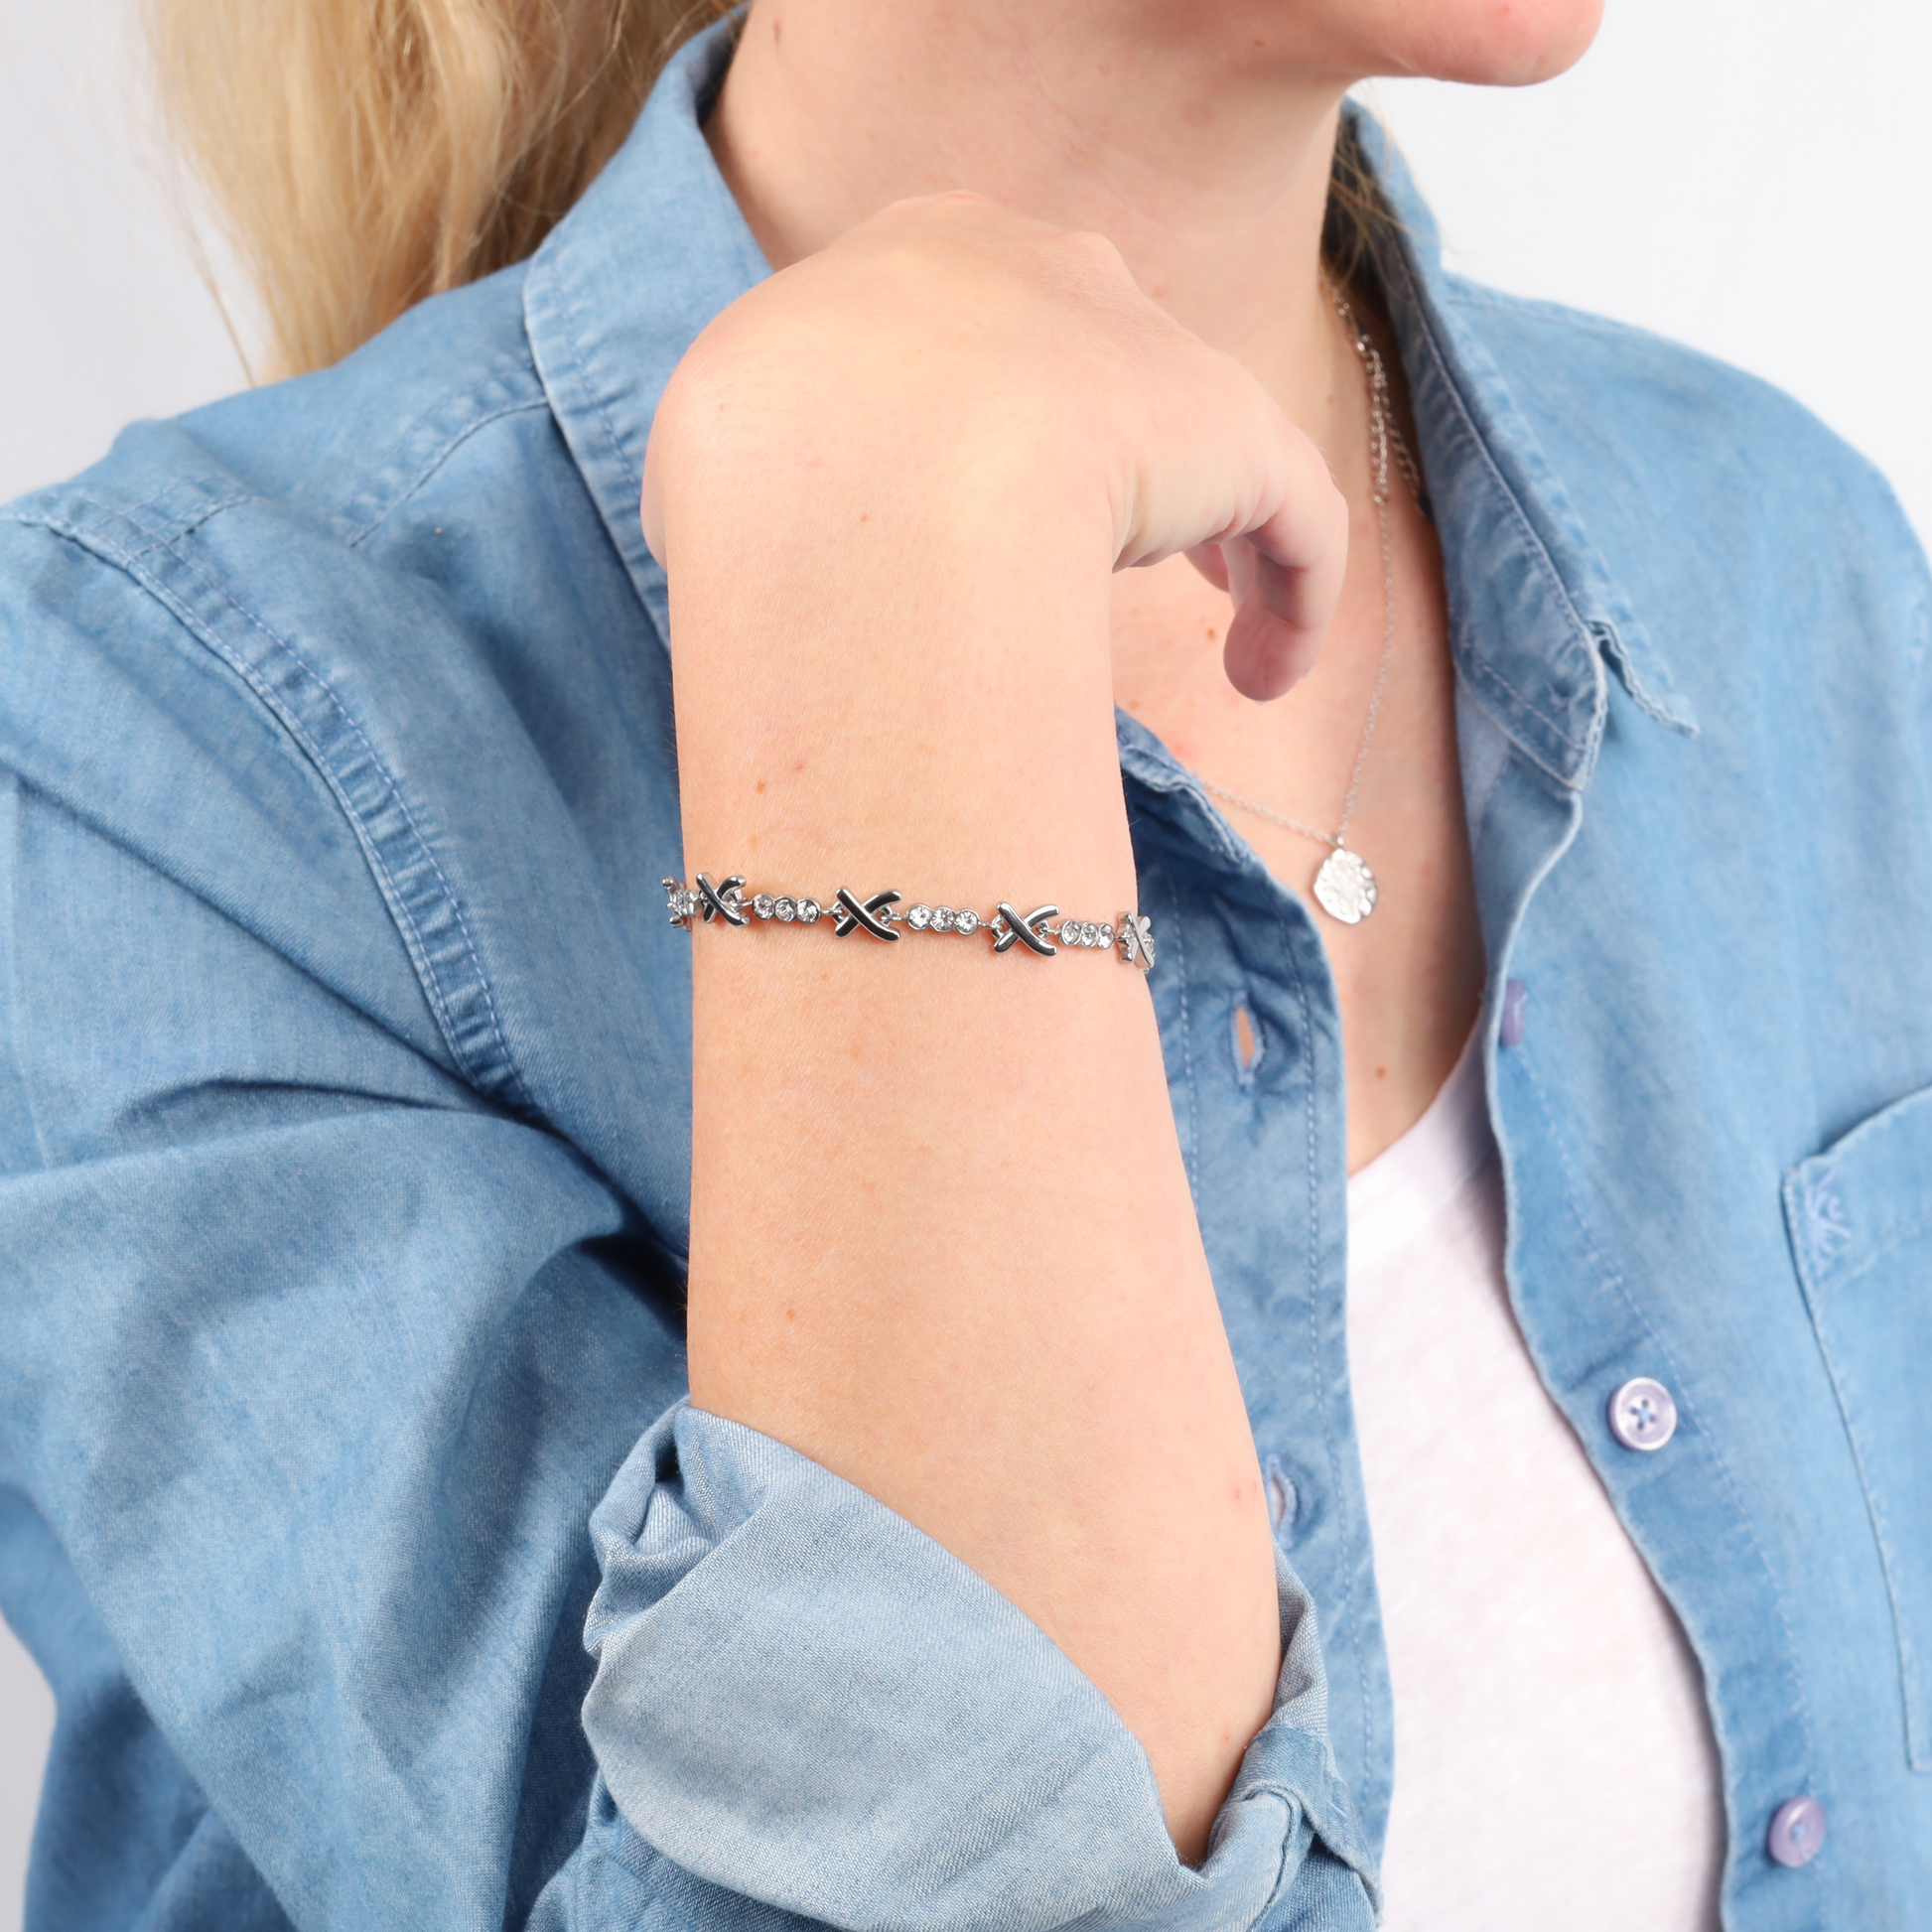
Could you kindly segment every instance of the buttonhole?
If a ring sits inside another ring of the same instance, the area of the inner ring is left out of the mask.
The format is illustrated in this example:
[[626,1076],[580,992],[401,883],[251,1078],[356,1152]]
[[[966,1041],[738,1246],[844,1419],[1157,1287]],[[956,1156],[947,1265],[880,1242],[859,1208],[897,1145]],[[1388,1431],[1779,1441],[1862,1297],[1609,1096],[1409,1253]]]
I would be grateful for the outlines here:
[[1298,1505],[1298,1495],[1296,1485],[1284,1470],[1278,1457],[1270,1454],[1264,1465],[1264,1479],[1271,1529],[1278,1538],[1284,1537],[1292,1530]]
[[1244,1090],[1253,1087],[1256,1071],[1266,1053],[1266,1038],[1258,1022],[1254,1017],[1245,998],[1238,996],[1231,1013],[1230,1038],[1237,1082]]

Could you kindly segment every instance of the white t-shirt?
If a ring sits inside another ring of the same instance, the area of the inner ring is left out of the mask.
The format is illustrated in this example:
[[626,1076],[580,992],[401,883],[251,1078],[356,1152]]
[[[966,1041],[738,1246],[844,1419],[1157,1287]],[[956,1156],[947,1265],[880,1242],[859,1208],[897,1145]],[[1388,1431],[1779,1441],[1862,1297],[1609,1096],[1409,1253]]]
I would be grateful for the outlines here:
[[1375,1560],[1393,1686],[1396,1727],[1393,1802],[1384,1866],[1388,1932],[1715,1932],[1724,1837],[1721,1777],[1697,1662],[1574,1434],[1540,1383],[1506,1298],[1500,1166],[1488,1124],[1481,1056],[1474,1041],[1422,1121],[1348,1181],[1348,1346]]

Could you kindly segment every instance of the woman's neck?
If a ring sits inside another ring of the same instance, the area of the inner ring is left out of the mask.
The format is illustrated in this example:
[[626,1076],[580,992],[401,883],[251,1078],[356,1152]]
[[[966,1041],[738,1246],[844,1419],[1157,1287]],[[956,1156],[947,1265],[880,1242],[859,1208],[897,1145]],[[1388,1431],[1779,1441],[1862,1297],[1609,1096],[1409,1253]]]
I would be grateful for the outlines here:
[[1242,360],[1324,450],[1352,441],[1354,409],[1335,421],[1341,345],[1318,282],[1319,243],[1338,109],[1351,73],[1268,42],[1266,21],[1230,17],[1219,26],[1173,7],[1054,8],[1030,0],[756,0],[708,134],[719,163],[760,245],[776,267],[814,251],[894,200],[956,189],[978,191],[1038,219],[1104,233],[1120,248],[1141,287],[1192,332]]

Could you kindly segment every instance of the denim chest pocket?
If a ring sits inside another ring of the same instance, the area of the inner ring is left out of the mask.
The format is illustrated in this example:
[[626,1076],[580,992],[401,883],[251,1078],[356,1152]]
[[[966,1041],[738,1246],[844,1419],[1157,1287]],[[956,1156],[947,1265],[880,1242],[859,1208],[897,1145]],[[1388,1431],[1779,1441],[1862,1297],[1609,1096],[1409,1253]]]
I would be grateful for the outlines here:
[[1785,1213],[1808,1307],[1857,1460],[1891,1598],[1901,1670],[1909,1762],[1915,1771],[1932,1771],[1932,1089],[1926,1087],[1866,1120],[1827,1151],[1789,1171],[1783,1186]]

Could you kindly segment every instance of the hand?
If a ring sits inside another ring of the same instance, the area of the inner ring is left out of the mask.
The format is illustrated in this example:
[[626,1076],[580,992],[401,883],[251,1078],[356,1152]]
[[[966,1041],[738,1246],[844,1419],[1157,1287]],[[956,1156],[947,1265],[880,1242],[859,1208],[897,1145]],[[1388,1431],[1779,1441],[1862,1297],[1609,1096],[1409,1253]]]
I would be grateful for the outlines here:
[[1182,549],[1236,604],[1224,657],[1234,687],[1255,700],[1278,697],[1310,670],[1339,596],[1347,549],[1347,510],[1318,451],[1240,364],[1194,338],[1141,294],[1114,245],[1098,235],[1055,229],[964,193],[899,203],[750,292],[710,324],[676,371],[660,405],[645,468],[642,522],[654,555],[670,564],[683,503],[728,487],[748,550],[776,524],[863,501],[993,486],[1030,529],[1039,515],[1092,519],[1088,535],[1113,569],[1157,563]]

